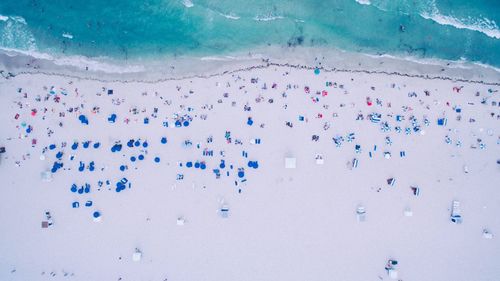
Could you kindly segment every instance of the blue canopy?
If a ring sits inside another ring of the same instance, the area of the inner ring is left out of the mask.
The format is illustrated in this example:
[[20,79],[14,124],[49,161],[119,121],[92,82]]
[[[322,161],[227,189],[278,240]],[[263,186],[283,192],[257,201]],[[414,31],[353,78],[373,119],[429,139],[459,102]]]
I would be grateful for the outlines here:
[[167,138],[166,137],[162,137],[161,139],[161,143],[164,144],[168,143],[167,142]]
[[111,149],[111,152],[117,152],[121,151],[122,147],[122,145],[118,143],[117,143],[113,145]]
[[89,123],[87,117],[84,115],[80,115],[79,117],[79,121],[80,120],[82,124],[84,124],[88,125]]
[[58,162],[54,162],[53,166],[51,170],[52,173],[56,173],[58,169],[62,168],[63,167],[63,163]]
[[116,117],[117,117],[116,114],[112,114],[108,117],[108,121],[111,123],[115,123]]
[[160,162],[160,158],[159,157],[155,157],[154,160],[157,164],[158,163]]
[[127,146],[132,148],[134,144],[134,139],[131,139],[127,142]]
[[78,170],[81,172],[83,172],[85,167],[84,163],[81,161],[79,162],[79,166]]

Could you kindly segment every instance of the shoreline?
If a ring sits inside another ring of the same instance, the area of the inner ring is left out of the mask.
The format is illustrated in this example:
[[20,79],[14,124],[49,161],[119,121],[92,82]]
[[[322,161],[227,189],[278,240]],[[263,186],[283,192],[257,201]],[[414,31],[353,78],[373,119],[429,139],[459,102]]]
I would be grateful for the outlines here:
[[84,69],[82,65],[66,65],[49,58],[37,58],[24,53],[16,53],[0,51],[0,75],[7,79],[14,76],[32,74],[39,74],[103,82],[142,83],[152,84],[161,82],[200,78],[205,79],[229,74],[273,67],[283,67],[312,70],[317,68],[327,73],[359,73],[418,78],[429,80],[443,80],[500,86],[500,71],[492,66],[486,66],[465,62],[458,62],[395,57],[390,55],[382,54],[378,55],[313,48],[291,48],[270,47],[258,50],[254,53],[239,53],[234,56],[206,57],[186,57],[163,59],[143,65],[125,63],[121,66],[115,62],[100,62],[105,66],[110,65],[115,70],[126,66],[137,71],[119,73],[115,71],[107,72],[102,70]]

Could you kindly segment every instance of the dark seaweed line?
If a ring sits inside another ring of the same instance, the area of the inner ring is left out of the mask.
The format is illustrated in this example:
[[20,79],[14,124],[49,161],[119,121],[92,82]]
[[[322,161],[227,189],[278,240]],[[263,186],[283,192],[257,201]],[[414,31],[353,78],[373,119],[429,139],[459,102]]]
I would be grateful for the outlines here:
[[[265,64],[250,66],[245,68],[241,68],[233,70],[227,70],[222,72],[206,75],[196,75],[173,78],[162,78],[155,80],[138,80],[134,79],[128,80],[124,80],[116,79],[108,80],[90,77],[82,77],[74,75],[53,72],[33,71],[22,71],[16,74],[8,72],[11,77],[14,77],[18,75],[27,75],[40,74],[50,76],[57,76],[75,79],[95,81],[106,83],[145,83],[152,84],[170,81],[176,81],[192,79],[205,79],[227,75],[236,73],[249,71],[257,69],[265,69],[273,66],[278,67],[286,67],[300,69],[313,70],[317,68],[325,72],[346,73],[380,74],[390,76],[397,76],[411,78],[418,78],[428,80],[442,80],[456,82],[472,83],[495,86],[500,86],[500,82],[487,82],[483,81],[449,77],[445,76],[432,76],[421,74],[411,74],[396,72],[369,70],[357,70],[343,69],[319,67],[315,67],[297,64],[265,62]],[[4,74],[5,70],[0,70],[0,73]],[[3,77],[7,79],[10,77]]]

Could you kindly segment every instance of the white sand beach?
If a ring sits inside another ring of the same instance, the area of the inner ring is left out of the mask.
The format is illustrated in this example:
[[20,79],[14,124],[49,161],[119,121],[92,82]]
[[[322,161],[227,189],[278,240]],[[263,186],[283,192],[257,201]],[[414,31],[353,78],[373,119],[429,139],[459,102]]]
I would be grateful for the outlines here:
[[[500,192],[498,180],[500,169],[500,75],[489,75],[488,81],[415,77],[397,74],[337,71],[270,64],[266,66],[202,78],[197,77],[149,82],[108,81],[42,73],[20,73],[0,77],[1,121],[0,144],[6,151],[0,155],[1,198],[0,280],[149,280],[194,281],[315,280],[494,281],[500,279]],[[453,200],[459,201],[460,224],[451,222]],[[296,168],[285,168],[285,158],[295,158]],[[399,262],[394,268],[386,269],[389,259]],[[366,215],[356,215],[357,207],[364,207]],[[132,259],[136,250],[142,254],[138,261]],[[94,212],[100,212],[96,222]]]

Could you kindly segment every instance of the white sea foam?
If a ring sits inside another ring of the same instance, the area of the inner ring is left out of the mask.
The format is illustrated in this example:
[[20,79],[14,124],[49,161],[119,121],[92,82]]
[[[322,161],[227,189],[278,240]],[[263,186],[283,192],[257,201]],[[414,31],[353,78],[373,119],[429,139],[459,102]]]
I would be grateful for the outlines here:
[[253,19],[256,21],[271,21],[275,20],[284,19],[284,17],[282,16],[277,16],[270,15],[266,16],[255,16]]
[[27,25],[27,23],[25,19],[23,17],[19,16],[11,16],[10,19],[11,19],[22,24]]
[[229,19],[236,20],[240,19],[240,17],[232,13],[227,14],[221,13],[219,12],[220,15],[224,17]]
[[0,46],[11,48],[17,48],[25,50],[36,50],[36,43],[35,39],[33,35],[27,26],[23,18],[13,16],[9,16],[8,19],[2,27],[0,31]]
[[73,39],[73,35],[69,33],[63,33],[62,36],[63,37],[70,39]]
[[4,22],[8,20],[9,18],[10,17],[6,16],[0,14],[0,21],[4,21]]
[[459,29],[465,29],[480,32],[492,38],[500,39],[500,31],[498,27],[494,21],[486,18],[481,19],[477,19],[469,18],[465,20],[461,20],[454,17],[440,14],[438,10],[434,8],[434,11],[422,13],[419,15],[426,19],[431,20],[439,24],[452,26]]
[[358,3],[364,5],[369,5],[372,3],[368,0],[354,0]]
[[378,59],[382,58],[386,58],[395,60],[406,61],[423,65],[435,66],[451,68],[471,69],[475,66],[481,66],[479,67],[490,69],[500,73],[500,69],[490,65],[479,62],[471,62],[464,58],[460,58],[460,60],[452,61],[442,59],[434,58],[420,58],[409,56],[400,56],[387,54],[377,55],[370,54],[366,53],[361,53],[368,57]]
[[124,65],[105,62],[105,60],[109,60],[109,58],[103,57],[93,59],[82,56],[67,56],[55,57],[49,54],[36,51],[30,51],[8,48],[4,48],[0,47],[0,50],[5,54],[11,57],[20,56],[28,56],[36,59],[49,61],[59,66],[70,66],[75,67],[81,70],[88,68],[89,71],[98,71],[106,73],[116,73],[120,74],[145,72],[145,67],[141,65]]
[[190,8],[194,6],[194,3],[190,0],[183,0],[182,3],[185,7]]
[[217,56],[208,56],[200,58],[200,60],[205,61],[228,61],[233,59],[231,58],[229,58]]

